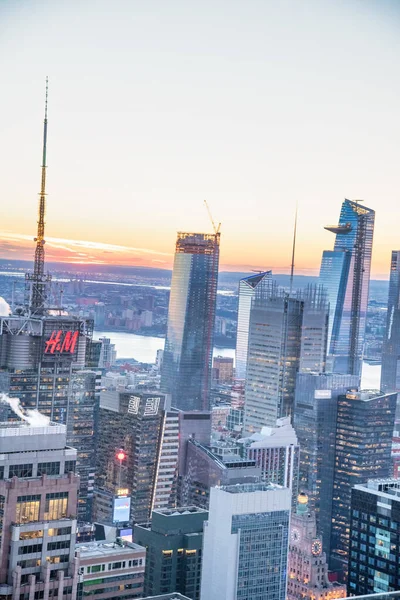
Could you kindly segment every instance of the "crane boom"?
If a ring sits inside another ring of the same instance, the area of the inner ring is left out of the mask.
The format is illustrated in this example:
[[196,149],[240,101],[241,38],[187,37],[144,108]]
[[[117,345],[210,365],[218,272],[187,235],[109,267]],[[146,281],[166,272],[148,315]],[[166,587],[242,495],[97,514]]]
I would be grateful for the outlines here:
[[204,203],[208,213],[210,220],[212,224],[215,235],[217,235],[220,231],[221,223],[218,224],[218,227],[216,227],[215,223],[212,216],[207,200],[204,200]]

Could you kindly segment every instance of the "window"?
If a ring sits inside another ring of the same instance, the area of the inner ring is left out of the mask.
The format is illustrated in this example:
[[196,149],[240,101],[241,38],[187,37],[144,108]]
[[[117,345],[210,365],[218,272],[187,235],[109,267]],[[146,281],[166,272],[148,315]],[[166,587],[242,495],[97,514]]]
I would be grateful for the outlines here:
[[61,528],[52,528],[48,529],[48,536],[55,536],[70,535],[71,533],[71,527],[65,527]]
[[51,564],[57,564],[67,562],[69,562],[69,555],[67,554],[68,555],[54,556],[47,556],[45,560]]
[[59,475],[60,473],[60,462],[43,462],[45,463],[40,463],[38,464],[37,475],[39,476],[44,475],[48,475],[50,476],[55,475]]
[[65,540],[63,541],[49,542],[47,545],[47,550],[50,551],[56,550],[69,548],[70,546],[70,540]]
[[46,494],[45,514],[44,515],[45,520],[56,520],[67,516],[68,492],[58,492]]
[[0,480],[3,480],[4,478],[4,466],[0,466]]
[[70,472],[71,472],[75,473],[76,467],[76,461],[72,460],[70,461],[66,461],[65,463],[65,467],[64,471],[66,474]]
[[39,521],[40,503],[41,495],[31,495],[29,496],[21,496],[17,498],[16,511],[15,522],[19,524],[35,521]]
[[38,553],[42,551],[42,544],[40,543],[41,544],[26,545],[19,547],[18,552],[19,555],[29,554],[34,553]]
[[32,477],[33,475],[33,464],[24,464],[20,465],[14,465],[10,466],[9,471],[9,478],[11,478],[15,476],[21,478],[25,478]]
[[20,532],[19,539],[20,540],[34,539],[43,537],[43,530],[36,530],[38,531],[34,531]]

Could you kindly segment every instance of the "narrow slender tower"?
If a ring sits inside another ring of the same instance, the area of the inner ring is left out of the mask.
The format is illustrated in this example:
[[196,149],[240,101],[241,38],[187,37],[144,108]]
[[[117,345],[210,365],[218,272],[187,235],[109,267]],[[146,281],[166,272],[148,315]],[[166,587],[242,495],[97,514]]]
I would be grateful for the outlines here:
[[296,203],[295,219],[294,224],[294,232],[293,236],[292,255],[291,265],[290,280],[290,292],[288,293],[292,294],[293,288],[294,269],[295,263],[294,264],[295,258],[296,239],[297,229],[297,222],[298,204]]
[[26,287],[29,294],[29,311],[31,315],[39,316],[43,315],[47,296],[48,286],[51,280],[51,276],[44,273],[45,252],[44,248],[45,242],[44,236],[45,226],[46,194],[46,175],[47,127],[48,121],[47,116],[48,94],[48,78],[46,77],[45,113],[44,118],[43,144],[43,148],[41,172],[41,188],[39,196],[39,200],[37,230],[37,236],[33,239],[36,243],[33,274],[26,274]]

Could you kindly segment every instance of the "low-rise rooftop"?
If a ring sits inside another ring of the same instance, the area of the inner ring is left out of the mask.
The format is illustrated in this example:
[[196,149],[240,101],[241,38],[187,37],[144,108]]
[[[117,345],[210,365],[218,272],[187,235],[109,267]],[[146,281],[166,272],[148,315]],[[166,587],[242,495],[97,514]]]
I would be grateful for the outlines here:
[[124,542],[120,543],[116,542],[103,542],[95,542],[76,544],[76,550],[80,556],[81,561],[86,560],[104,558],[106,561],[110,556],[121,555],[127,555],[138,552],[145,552],[145,548],[134,543],[128,542]]

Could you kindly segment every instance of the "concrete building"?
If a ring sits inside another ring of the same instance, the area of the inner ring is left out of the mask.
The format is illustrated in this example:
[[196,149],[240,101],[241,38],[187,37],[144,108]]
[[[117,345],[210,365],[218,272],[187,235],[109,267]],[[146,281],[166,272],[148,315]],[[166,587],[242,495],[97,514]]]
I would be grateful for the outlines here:
[[200,587],[202,556],[203,526],[208,517],[208,512],[196,507],[186,507],[172,510],[153,511],[151,523],[146,525],[135,525],[134,532],[134,538],[136,542],[145,547],[147,552],[147,559],[145,577],[145,594],[157,594],[179,592],[187,596],[192,600],[200,600]]
[[302,600],[306,598],[313,598],[313,600],[329,600],[345,598],[347,591],[345,585],[330,582],[328,576],[328,567],[326,554],[323,550],[322,537],[318,535],[315,512],[308,509],[308,497],[304,494],[298,495],[296,511],[291,517],[288,570],[288,589],[287,600]]
[[399,479],[373,479],[364,484],[355,485],[352,490],[351,499],[350,538],[347,590],[349,594],[370,594],[395,591],[400,589],[400,574],[399,570],[400,556],[399,534],[400,530],[400,484]]
[[82,598],[100,595],[102,599],[112,598],[125,599],[143,598],[144,575],[146,560],[146,549],[138,545],[122,541],[113,543],[101,542],[94,542],[76,545],[76,555],[78,559],[83,581],[83,589]]
[[66,446],[66,429],[64,425],[53,423],[44,424],[47,420],[39,414],[39,423],[36,427],[25,422],[11,423],[0,423],[0,503],[1,507],[0,582],[0,597],[7,600],[56,597],[73,600],[77,597],[79,582],[78,562],[75,556],[75,545],[77,525],[77,510],[79,478],[75,473],[77,455],[76,450]]
[[351,497],[351,489],[356,485],[375,478],[385,478],[390,477],[392,473],[391,450],[397,394],[383,394],[378,391],[370,391],[349,392],[345,395],[338,398],[338,406],[336,432],[335,466],[332,511],[332,526],[330,568],[339,572],[346,578],[349,553],[349,528]]
[[286,600],[288,543],[291,496],[290,490],[269,484],[241,484],[211,489],[209,517],[204,529],[203,557],[201,587],[201,600]]
[[229,357],[217,356],[213,360],[213,366],[214,378],[217,384],[228,384],[232,383],[233,377],[233,358]]
[[317,527],[322,536],[325,552],[330,556],[330,549],[332,518],[332,505],[334,478],[336,438],[337,405],[339,396],[345,394],[352,389],[358,389],[359,377],[354,375],[324,373],[320,374],[298,373],[296,382],[294,416],[293,422],[300,447],[299,490],[307,494],[310,510],[315,511],[317,522]]
[[99,367],[102,368],[107,369],[111,368],[115,364],[117,356],[115,345],[111,343],[111,338],[104,337],[100,339],[102,345],[100,355]]
[[277,427],[263,427],[260,433],[256,433],[249,437],[238,441],[243,447],[242,453],[244,457],[255,462],[256,466],[261,469],[261,475],[264,480],[270,483],[274,483],[290,489],[295,503],[297,501],[298,489],[300,449],[296,434],[288,416],[277,420]]

